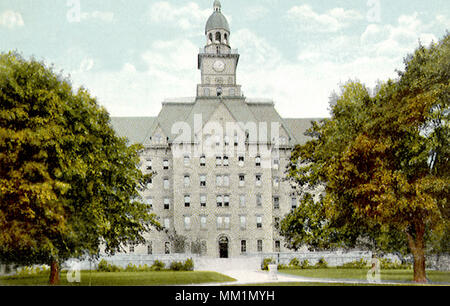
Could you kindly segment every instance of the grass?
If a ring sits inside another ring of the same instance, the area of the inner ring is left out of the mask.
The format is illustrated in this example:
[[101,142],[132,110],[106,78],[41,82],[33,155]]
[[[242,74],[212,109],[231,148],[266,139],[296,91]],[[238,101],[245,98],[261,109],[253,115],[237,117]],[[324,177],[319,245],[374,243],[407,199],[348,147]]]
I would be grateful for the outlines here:
[[[81,283],[69,283],[66,277],[66,273],[62,271],[60,285],[67,286],[154,286],[177,285],[184,285],[210,283],[231,282],[236,280],[230,277],[214,272],[175,272],[171,271],[153,272],[111,272],[81,271]],[[48,285],[49,273],[42,273],[37,275],[16,276],[0,277],[0,285],[21,286],[33,286]]]
[[[366,280],[368,270],[364,269],[349,269],[329,268],[324,269],[306,269],[292,270],[288,269],[279,271],[282,273],[311,278],[334,279],[345,279]],[[411,282],[413,279],[413,270],[381,270],[381,281],[400,281]],[[442,271],[427,271],[427,277],[431,282],[444,283],[450,283],[450,272]]]

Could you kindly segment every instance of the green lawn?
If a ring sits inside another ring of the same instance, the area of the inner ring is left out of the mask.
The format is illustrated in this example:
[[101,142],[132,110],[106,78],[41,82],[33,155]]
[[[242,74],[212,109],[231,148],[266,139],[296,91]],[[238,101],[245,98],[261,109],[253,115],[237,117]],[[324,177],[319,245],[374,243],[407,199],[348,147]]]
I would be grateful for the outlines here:
[[[65,272],[61,272],[61,281],[60,285],[69,286],[122,286],[150,286],[173,285],[183,285],[208,283],[231,282],[236,280],[218,273],[212,272],[175,272],[171,271],[155,272],[120,272],[116,273],[112,272],[96,272],[82,271],[81,276],[81,283],[68,283]],[[15,286],[30,285],[48,285],[49,275],[47,273],[43,274],[28,276],[18,276],[0,277],[0,285],[11,285]]]
[[[362,269],[350,269],[329,268],[325,269],[315,269],[289,270],[281,270],[280,273],[284,273],[299,276],[313,278],[345,279],[366,280],[366,277],[368,270]],[[381,270],[381,280],[386,281],[413,281],[413,270]],[[442,283],[450,283],[450,272],[436,271],[427,271],[427,276],[430,281]]]

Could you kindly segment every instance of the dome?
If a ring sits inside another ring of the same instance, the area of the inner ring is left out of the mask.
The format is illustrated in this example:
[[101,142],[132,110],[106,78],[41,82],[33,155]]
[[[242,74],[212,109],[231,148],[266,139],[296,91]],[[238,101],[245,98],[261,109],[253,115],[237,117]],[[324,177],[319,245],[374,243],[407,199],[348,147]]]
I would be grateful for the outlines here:
[[218,29],[222,29],[228,31],[226,32],[230,32],[230,28],[228,22],[226,18],[221,12],[221,5],[219,0],[215,0],[214,5],[214,12],[209,18],[206,25],[205,32],[206,33],[212,30]]

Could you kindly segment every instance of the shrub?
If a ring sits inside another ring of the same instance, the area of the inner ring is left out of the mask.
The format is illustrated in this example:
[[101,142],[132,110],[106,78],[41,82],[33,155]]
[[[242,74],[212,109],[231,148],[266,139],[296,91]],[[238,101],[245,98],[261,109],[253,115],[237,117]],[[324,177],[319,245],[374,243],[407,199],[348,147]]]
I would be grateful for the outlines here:
[[359,259],[361,260],[356,260],[352,262],[346,263],[340,266],[339,267],[339,268],[348,269],[363,269],[368,268],[369,265],[368,262],[363,259]]
[[262,269],[263,270],[268,271],[268,265],[273,264],[276,262],[271,258],[265,258],[264,260],[263,258]]
[[184,264],[184,271],[193,271],[194,269],[194,263],[192,259],[190,258],[186,260]]
[[155,260],[153,264],[150,268],[152,271],[159,271],[163,270],[165,266],[164,262],[158,261],[160,260]]
[[294,258],[290,261],[289,266],[290,267],[296,269],[298,269],[300,267],[300,263],[298,259],[296,258]]
[[138,268],[134,265],[130,263],[129,263],[125,269],[125,272],[138,272],[140,271],[139,268]]
[[184,263],[175,261],[170,264],[170,270],[175,271],[183,271],[184,267]]
[[119,267],[115,265],[109,264],[106,260],[102,259],[99,263],[97,267],[97,271],[102,272],[120,272],[122,269]]
[[390,259],[386,258],[381,258],[380,261],[380,268],[383,269],[389,270],[390,269],[412,269],[412,265],[410,264],[404,264],[392,262]]
[[290,268],[286,265],[280,264],[277,266],[278,271],[279,270],[282,270]]
[[321,269],[328,268],[328,264],[325,260],[324,258],[321,258],[315,265],[314,267],[318,269]]
[[306,269],[310,268],[309,261],[306,259],[302,261],[300,268],[302,269]]

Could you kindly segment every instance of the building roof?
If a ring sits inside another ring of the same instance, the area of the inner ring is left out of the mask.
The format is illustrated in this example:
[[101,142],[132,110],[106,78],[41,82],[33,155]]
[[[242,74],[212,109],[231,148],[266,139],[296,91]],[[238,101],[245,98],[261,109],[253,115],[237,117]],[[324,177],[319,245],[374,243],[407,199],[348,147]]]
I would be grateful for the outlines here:
[[228,22],[225,16],[221,13],[220,9],[215,11],[214,12],[209,18],[206,24],[205,30],[205,34],[212,30],[218,29],[222,29],[228,31],[226,32],[230,32],[230,27]]
[[111,125],[120,137],[126,137],[130,144],[140,143],[145,145],[158,129],[161,129],[165,137],[169,137],[169,142],[174,141],[178,135],[172,129],[176,123],[187,123],[191,128],[193,140],[195,136],[194,123],[195,117],[201,115],[202,121],[200,129],[207,123],[221,102],[225,106],[237,122],[244,124],[251,122],[255,122],[256,124],[267,123],[267,141],[270,142],[271,130],[272,123],[279,123],[286,132],[289,137],[289,145],[305,144],[310,139],[303,134],[311,127],[311,121],[316,121],[321,120],[316,118],[312,119],[283,119],[275,109],[273,102],[269,100],[260,100],[238,101],[230,99],[198,99],[195,103],[189,102],[191,99],[173,99],[164,101],[161,111],[157,117],[115,117],[111,118]]

